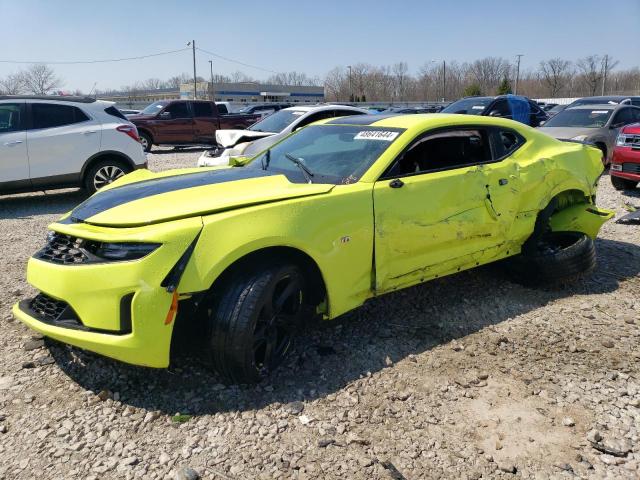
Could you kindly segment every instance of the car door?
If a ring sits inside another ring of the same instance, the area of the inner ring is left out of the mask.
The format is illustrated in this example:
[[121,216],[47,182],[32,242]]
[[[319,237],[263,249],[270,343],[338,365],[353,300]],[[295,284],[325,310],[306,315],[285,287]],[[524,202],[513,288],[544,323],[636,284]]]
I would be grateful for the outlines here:
[[195,141],[208,144],[215,144],[215,134],[218,124],[218,118],[214,110],[212,103],[208,102],[191,102],[192,112],[193,110],[194,132]]
[[158,123],[157,131],[155,138],[155,143],[178,144],[187,144],[194,143],[194,121],[188,101],[177,101],[169,104],[159,113],[156,119]]
[[[490,192],[489,179],[498,182],[501,175],[508,176],[508,172],[488,173],[494,161],[491,145],[491,128],[461,127],[430,132],[417,137],[394,162],[374,185],[375,252],[376,290],[382,292],[406,286],[483,263],[498,256],[504,247],[504,238],[508,214],[503,217],[495,203],[508,203],[509,191],[513,198],[517,193],[510,189],[495,198]],[[517,169],[512,167],[512,174],[517,176]]]
[[8,103],[0,103],[0,189],[4,190],[22,188],[30,185],[27,149],[25,119],[25,101],[19,101]]
[[30,174],[33,186],[55,182],[76,181],[86,161],[100,150],[101,138],[101,124],[96,120],[91,118],[78,107],[57,102],[35,102],[26,104],[29,115],[27,134],[27,147],[30,169]]
[[493,104],[487,109],[488,113],[488,116],[499,117],[503,118],[512,119],[512,112],[511,107],[507,99],[503,98],[498,98],[500,99],[495,100]]

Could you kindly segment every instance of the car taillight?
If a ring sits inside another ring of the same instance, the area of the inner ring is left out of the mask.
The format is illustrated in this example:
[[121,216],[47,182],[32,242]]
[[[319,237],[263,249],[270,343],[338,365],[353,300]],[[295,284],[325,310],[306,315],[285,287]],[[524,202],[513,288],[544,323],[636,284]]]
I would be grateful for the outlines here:
[[137,142],[140,142],[140,137],[139,139],[137,128],[133,125],[121,125],[117,127],[116,126],[116,130],[120,132],[124,133],[130,137]]

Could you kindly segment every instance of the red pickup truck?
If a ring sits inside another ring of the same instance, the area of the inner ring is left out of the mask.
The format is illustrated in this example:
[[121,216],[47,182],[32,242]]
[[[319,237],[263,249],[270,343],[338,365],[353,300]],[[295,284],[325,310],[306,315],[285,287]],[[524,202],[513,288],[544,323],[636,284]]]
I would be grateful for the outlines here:
[[141,142],[145,151],[149,152],[153,145],[171,145],[176,146],[200,144],[209,145],[216,145],[215,134],[217,129],[244,129],[260,119],[260,115],[246,114],[220,114],[215,102],[200,100],[169,100],[152,103],[138,114],[127,117],[137,128]]

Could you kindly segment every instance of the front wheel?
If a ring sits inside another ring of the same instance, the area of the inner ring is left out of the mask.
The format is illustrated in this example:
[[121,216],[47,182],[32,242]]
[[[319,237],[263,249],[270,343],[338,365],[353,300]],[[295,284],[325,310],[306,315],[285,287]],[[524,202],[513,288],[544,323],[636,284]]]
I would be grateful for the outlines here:
[[633,189],[637,186],[638,182],[631,180],[611,175],[611,181],[614,188],[619,191],[624,190],[629,190]]
[[230,277],[219,293],[212,291],[213,297],[205,304],[205,315],[208,328],[207,345],[208,356],[214,369],[228,381],[236,383],[258,383],[280,365],[290,351],[295,334],[304,316],[305,294],[305,282],[301,271],[297,266],[290,264],[272,264],[257,268],[255,272],[247,274],[238,274]]
[[524,248],[522,253],[509,259],[507,263],[509,269],[515,280],[526,285],[535,286],[546,286],[565,285],[576,282],[592,272],[596,264],[596,255],[594,242],[590,237],[581,232],[566,231],[568,232],[548,232],[540,236],[536,241]]
[[150,153],[153,144],[151,138],[148,134],[140,132],[139,135],[140,142],[143,148],[144,152],[148,153],[149,151]]

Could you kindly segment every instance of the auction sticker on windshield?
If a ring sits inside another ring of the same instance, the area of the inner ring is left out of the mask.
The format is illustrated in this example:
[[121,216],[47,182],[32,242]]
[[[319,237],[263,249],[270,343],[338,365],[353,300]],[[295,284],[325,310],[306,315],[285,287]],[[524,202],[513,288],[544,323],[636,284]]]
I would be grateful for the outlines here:
[[365,131],[361,131],[355,135],[354,140],[379,140],[391,142],[399,135],[399,132],[390,131],[372,130]]

